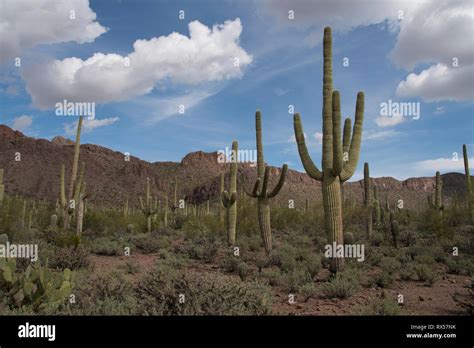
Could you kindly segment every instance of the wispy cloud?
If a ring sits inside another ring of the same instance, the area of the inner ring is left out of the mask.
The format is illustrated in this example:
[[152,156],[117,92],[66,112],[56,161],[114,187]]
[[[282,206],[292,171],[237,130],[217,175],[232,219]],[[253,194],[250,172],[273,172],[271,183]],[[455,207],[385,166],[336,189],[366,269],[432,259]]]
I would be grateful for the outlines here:
[[23,131],[29,127],[30,127],[33,121],[31,116],[27,115],[23,115],[13,119],[12,128],[16,130]]
[[[111,118],[97,119],[90,120],[86,118],[83,121],[82,132],[86,133],[90,132],[95,129],[111,125],[117,122],[120,119],[117,117],[109,117]],[[64,124],[64,130],[67,135],[71,136],[76,134],[78,120],[72,123]]]

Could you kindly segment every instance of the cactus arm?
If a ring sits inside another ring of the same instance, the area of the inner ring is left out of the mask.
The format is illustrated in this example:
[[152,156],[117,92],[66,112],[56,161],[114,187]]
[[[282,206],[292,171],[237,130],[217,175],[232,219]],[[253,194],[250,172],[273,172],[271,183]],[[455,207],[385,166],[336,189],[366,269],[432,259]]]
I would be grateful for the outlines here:
[[280,176],[279,180],[277,184],[274,188],[268,195],[269,198],[273,198],[274,197],[279,193],[284,184],[288,168],[289,167],[285,164],[284,164],[281,170]]
[[229,207],[230,207],[235,203],[236,199],[236,192],[234,192],[231,194],[230,194],[226,191],[224,191],[222,195],[222,200],[224,207],[228,208]]
[[364,92],[359,92],[357,96],[356,108],[355,117],[355,122],[353,127],[353,131],[351,143],[349,153],[349,161],[345,165],[341,173],[340,179],[344,182],[348,180],[354,173],[359,159],[361,143],[362,139],[362,129],[364,113]]
[[244,175],[243,174],[241,175],[242,187],[243,191],[250,197],[255,198],[257,198],[259,193],[259,188],[261,180],[258,177],[251,192],[248,191],[246,187],[246,184]]
[[332,81],[332,47],[331,28],[327,27],[324,29],[323,48],[323,107],[322,109],[323,125],[322,129],[323,133],[322,152],[322,166],[323,172],[327,169],[332,168],[333,155],[332,154],[333,150],[332,109],[332,88],[333,90]]
[[146,210],[144,204],[143,199],[140,195],[139,199],[140,203],[140,208],[143,213],[145,213]]
[[262,187],[260,192],[260,196],[266,196],[267,194],[268,183],[270,168],[269,166],[266,166],[265,169],[263,181]]
[[80,116],[78,121],[76,137],[74,153],[73,165],[71,175],[70,185],[69,192],[69,199],[72,199],[74,195],[75,182],[77,177],[78,164],[80,148],[81,131],[82,127],[83,120],[83,116]]
[[344,123],[343,136],[343,154],[349,153],[351,138],[351,132],[352,122],[350,118],[346,118]]
[[294,129],[299,155],[301,159],[304,168],[308,175],[313,179],[321,181],[323,177],[323,173],[319,170],[312,160],[308,152],[305,142],[304,134],[299,114],[294,114]]
[[341,123],[340,100],[340,96],[338,91],[334,91],[332,97],[332,117],[333,125],[332,123],[333,131],[333,160],[332,171],[334,176],[338,176],[342,172],[343,164],[343,154],[341,136],[341,128],[340,123]]

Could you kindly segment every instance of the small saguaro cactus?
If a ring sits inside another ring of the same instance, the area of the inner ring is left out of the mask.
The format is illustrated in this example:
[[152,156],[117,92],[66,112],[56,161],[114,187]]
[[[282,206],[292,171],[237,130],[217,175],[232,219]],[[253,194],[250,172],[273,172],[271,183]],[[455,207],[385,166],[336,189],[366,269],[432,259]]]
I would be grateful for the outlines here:
[[469,165],[467,148],[466,144],[463,144],[463,154],[464,166],[466,178],[466,183],[468,195],[468,205],[471,215],[471,219],[474,219],[474,193],[471,180]]
[[370,239],[372,235],[372,229],[373,225],[372,212],[373,203],[372,196],[371,185],[369,169],[369,165],[366,161],[364,164],[364,203],[366,210],[366,235],[367,239]]
[[168,225],[168,198],[166,195],[165,200],[164,215],[164,219],[163,223],[166,228]]
[[395,248],[398,248],[398,242],[399,228],[399,224],[397,220],[395,218],[393,211],[390,211],[390,229],[392,237],[393,244]]
[[4,191],[5,187],[3,181],[4,173],[4,169],[2,168],[0,168],[0,204],[3,200],[4,196]]
[[221,197],[223,205],[226,209],[227,215],[227,224],[228,242],[230,246],[235,244],[237,209],[237,172],[238,150],[238,142],[233,140],[232,147],[231,161],[230,168],[229,187],[229,191],[224,191]]
[[[219,200],[219,222],[222,227],[224,224],[225,215],[224,210],[224,206],[222,200]],[[224,191],[224,187],[225,183],[224,182],[225,180],[224,173],[221,173],[220,178],[220,196],[221,198]]]
[[272,249],[272,239],[270,217],[270,208],[269,199],[275,197],[280,191],[283,186],[288,167],[285,163],[281,170],[280,177],[278,182],[272,191],[268,192],[268,183],[270,170],[270,166],[265,166],[263,151],[262,135],[261,116],[260,111],[257,111],[255,116],[256,126],[257,165],[258,177],[254,185],[252,192],[248,192],[245,188],[244,179],[242,175],[242,181],[243,187],[247,195],[256,199],[257,197],[259,225],[262,238],[266,252],[269,253]]
[[145,215],[147,223],[147,232],[151,234],[152,226],[152,217],[157,211],[157,199],[153,203],[153,199],[150,193],[150,181],[149,177],[147,177],[146,188],[146,192],[145,203],[142,198],[143,197],[139,197],[141,210],[144,215]]
[[435,181],[435,193],[432,195],[428,196],[428,202],[431,208],[438,210],[440,213],[443,211],[444,207],[442,203],[442,182],[439,171],[436,172]]
[[[358,92],[355,113],[355,120],[352,135],[348,134],[351,128],[349,125],[350,119],[346,120],[343,137],[345,144],[349,149],[348,153],[344,155],[341,134],[341,125],[340,96],[338,91],[333,91],[332,74],[332,46],[331,29],[327,26],[324,30],[323,49],[324,62],[323,77],[323,103],[322,114],[323,118],[322,165],[322,171],[318,169],[310,157],[305,142],[304,134],[299,114],[294,114],[294,129],[300,157],[306,172],[312,178],[322,182],[322,192],[325,221],[325,225],[329,243],[343,244],[343,226],[342,215],[341,184],[351,178],[355,171],[359,158],[362,135],[362,129],[364,109],[364,92]],[[334,255],[331,260],[330,271],[336,272],[344,268],[344,258]],[[343,161],[345,156],[348,161]]]

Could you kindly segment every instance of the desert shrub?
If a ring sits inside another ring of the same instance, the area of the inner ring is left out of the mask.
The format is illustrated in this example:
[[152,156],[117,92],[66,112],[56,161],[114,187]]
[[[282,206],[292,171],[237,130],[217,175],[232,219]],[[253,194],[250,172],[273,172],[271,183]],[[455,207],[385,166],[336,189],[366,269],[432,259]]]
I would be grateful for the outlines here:
[[303,216],[298,209],[285,208],[279,208],[272,210],[271,219],[271,223],[272,227],[278,230],[286,230],[290,229],[292,230],[296,229],[300,229],[304,222]]
[[51,268],[64,269],[68,268],[72,270],[77,270],[83,268],[88,268],[91,264],[89,250],[85,247],[81,245],[77,247],[55,247],[53,254],[49,260],[48,259],[48,264]]
[[387,316],[396,315],[400,315],[401,311],[400,307],[395,299],[388,298],[387,296],[383,298],[377,298],[367,305],[363,306],[356,307],[355,314],[366,315],[380,315]]
[[422,214],[419,224],[418,228],[423,234],[427,235],[434,234],[440,239],[450,239],[454,236],[454,231],[447,223],[442,214],[439,214],[439,211],[432,209],[426,209]]
[[204,220],[193,216],[188,216],[185,221],[182,227],[182,231],[184,232],[186,238],[192,240],[206,236],[213,235],[215,234],[210,227]]
[[436,262],[434,257],[430,254],[423,254],[421,255],[416,255],[413,260],[417,263],[431,266],[435,264]]
[[128,261],[123,264],[119,266],[126,274],[135,274],[140,272],[140,267],[137,263],[129,262]]
[[283,283],[281,271],[276,267],[269,267],[271,268],[266,268],[262,270],[261,275],[262,277],[267,279],[270,286],[279,286]]
[[281,248],[273,250],[270,254],[268,260],[267,266],[275,266],[279,268],[283,271],[286,272],[293,270],[297,266],[296,257],[297,250],[293,246],[287,245],[283,245]]
[[150,234],[145,233],[139,234],[131,236],[130,241],[136,248],[146,254],[151,253],[155,253],[163,249],[168,249],[171,245],[170,238],[166,236],[158,236],[154,233]]
[[204,238],[195,241],[184,246],[184,250],[189,256],[192,259],[200,260],[206,263],[210,263],[214,261],[217,255],[219,249],[220,243],[216,239],[204,237]]
[[238,271],[238,268],[239,264],[243,261],[238,257],[237,257],[232,254],[228,254],[221,262],[221,266],[225,272],[229,272],[233,273]]
[[468,259],[458,256],[451,256],[446,259],[447,272],[451,274],[467,275],[470,276],[474,273],[474,265],[472,261],[473,260]]
[[415,272],[419,281],[424,282],[426,282],[427,285],[432,286],[436,281],[438,277],[438,274],[425,264],[416,264],[414,267]]
[[140,298],[140,313],[155,315],[256,315],[269,314],[271,309],[271,298],[268,288],[257,282],[243,282],[217,274],[204,276],[199,276],[192,274],[169,272],[165,272],[155,269],[148,274],[138,285],[137,292]]
[[394,274],[393,273],[401,268],[401,263],[394,258],[392,257],[383,257],[380,263],[380,267],[386,272],[390,274]]
[[317,290],[313,282],[308,282],[298,287],[297,292],[303,296],[304,300],[304,302],[307,302],[310,298],[314,298],[316,296],[317,292]]
[[393,278],[392,274],[386,271],[384,271],[373,276],[371,280],[370,279],[370,284],[373,286],[377,286],[381,288],[387,288],[392,284],[394,279]]
[[347,268],[343,271],[338,273],[327,283],[323,284],[322,289],[323,294],[328,298],[339,298],[343,299],[349,297],[359,288],[361,275],[359,271],[352,268]]
[[409,247],[415,245],[417,240],[416,238],[416,234],[414,231],[410,230],[407,229],[400,232],[398,242],[399,240],[400,245],[403,246]]
[[299,288],[305,284],[312,282],[312,279],[310,275],[306,270],[300,269],[294,269],[293,271],[287,272],[281,274],[281,283],[285,285],[286,289],[291,292],[295,292]]
[[411,263],[407,263],[399,270],[400,279],[404,281],[408,281],[411,280],[414,274],[414,268],[412,264]]
[[119,255],[123,254],[123,247],[118,241],[109,239],[108,237],[100,237],[95,239],[91,243],[91,252],[98,255],[112,256]]
[[80,315],[134,315],[139,314],[137,311],[138,303],[138,299],[134,292],[134,289],[131,283],[125,279],[117,271],[109,274],[95,277],[84,275],[82,280],[74,290],[76,300],[75,304],[70,306],[70,310],[71,314]]
[[321,255],[317,254],[312,254],[306,257],[306,259],[302,261],[302,265],[304,266],[304,270],[309,274],[311,278],[313,278],[318,274],[322,267],[321,259]]

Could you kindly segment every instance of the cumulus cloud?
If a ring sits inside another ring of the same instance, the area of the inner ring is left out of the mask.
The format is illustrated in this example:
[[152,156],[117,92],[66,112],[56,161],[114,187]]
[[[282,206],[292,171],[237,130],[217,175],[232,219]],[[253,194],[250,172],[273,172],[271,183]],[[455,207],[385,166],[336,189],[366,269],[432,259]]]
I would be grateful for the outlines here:
[[473,87],[474,79],[474,64],[460,68],[450,67],[440,63],[427,68],[418,74],[414,73],[409,74],[405,80],[400,82],[396,91],[397,95],[401,97],[419,97],[428,102],[432,102],[446,100],[457,101],[474,100],[474,91]]
[[474,51],[472,47],[472,39],[474,35],[474,9],[470,0],[464,0],[452,1],[442,0],[440,1],[427,1],[408,14],[401,24],[396,44],[392,51],[390,56],[397,66],[410,70],[421,64],[432,64],[427,68],[418,73],[411,73],[397,86],[397,95],[408,97],[419,97],[428,102],[444,100],[461,101],[474,100],[474,93],[472,87],[474,79]]
[[32,123],[32,117],[27,115],[23,115],[14,119],[12,124],[12,128],[19,131],[23,131],[29,127]]
[[380,127],[391,127],[399,124],[403,122],[405,120],[404,119],[403,115],[395,115],[393,116],[380,116],[375,119],[376,124]]
[[[284,25],[301,27],[306,28],[330,25],[334,30],[344,32],[359,26],[374,24],[383,22],[388,19],[394,27],[399,17],[399,11],[407,11],[416,6],[415,1],[405,0],[386,0],[382,1],[364,0],[353,1],[341,0],[301,0],[297,1],[291,0],[264,0],[264,12],[276,18],[280,24]],[[319,40],[315,33],[317,31],[312,31],[307,39],[309,45],[315,45]],[[289,11],[294,11],[294,20],[288,19]]]
[[[418,173],[428,175],[433,175],[434,172],[439,171],[445,172],[456,171],[464,171],[464,163],[461,157],[456,160],[452,158],[439,158],[435,159],[420,161],[415,163],[414,168]],[[474,157],[467,160],[471,163],[474,163]]]
[[[2,0],[0,15],[0,56],[2,63],[8,59],[19,56],[23,50],[28,49],[40,44],[51,44],[72,41],[80,43],[90,42],[108,30],[96,21],[96,15],[89,6],[89,0],[43,0],[39,1],[21,0]],[[72,14],[75,19],[70,19]]]
[[[115,123],[120,119],[117,117],[109,117],[111,118],[97,119],[90,120],[84,117],[82,127],[82,132],[87,133],[97,128],[108,126]],[[70,136],[76,134],[77,128],[77,120],[75,122],[64,124],[64,130],[66,134]]]
[[192,85],[241,77],[244,68],[252,62],[252,58],[239,44],[239,39],[242,29],[240,18],[210,28],[197,21],[189,22],[190,37],[174,32],[167,36],[156,37],[149,40],[137,40],[133,45],[134,50],[127,56],[98,53],[85,60],[73,57],[60,60],[55,60],[44,65],[37,65],[26,69],[21,73],[26,82],[26,87],[36,107],[43,109],[51,108],[58,100],[83,101],[102,103],[127,100],[151,92],[155,86],[170,83],[177,84]]

